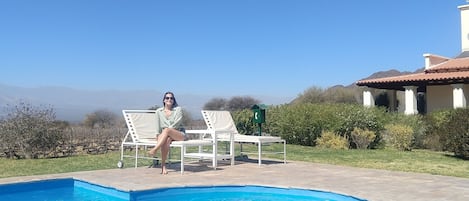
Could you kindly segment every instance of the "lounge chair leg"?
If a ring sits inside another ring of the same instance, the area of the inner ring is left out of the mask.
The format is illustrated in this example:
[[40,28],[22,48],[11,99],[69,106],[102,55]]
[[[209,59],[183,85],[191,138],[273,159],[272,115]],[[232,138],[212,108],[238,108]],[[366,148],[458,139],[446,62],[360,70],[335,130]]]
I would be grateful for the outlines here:
[[262,153],[262,143],[259,142],[258,145],[258,165],[260,166],[262,162],[261,163],[262,159],[261,160]]
[[181,167],[181,174],[185,173],[184,172],[184,157],[185,157],[184,155],[186,151],[186,150],[185,146],[182,146],[181,149],[181,157],[180,155],[181,159],[181,165],[180,163]]
[[284,164],[286,164],[286,142],[285,141],[283,142],[284,146],[284,152],[283,150],[284,156]]
[[135,168],[137,168],[138,164],[138,148],[139,150],[138,144],[135,149]]

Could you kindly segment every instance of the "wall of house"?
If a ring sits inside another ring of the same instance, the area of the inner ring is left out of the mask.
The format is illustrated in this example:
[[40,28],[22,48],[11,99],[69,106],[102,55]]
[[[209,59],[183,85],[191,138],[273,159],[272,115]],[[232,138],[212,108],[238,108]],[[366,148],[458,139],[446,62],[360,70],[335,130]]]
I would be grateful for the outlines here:
[[426,96],[427,100],[427,113],[430,113],[436,110],[442,109],[444,108],[449,109],[453,108],[453,88],[449,85],[442,85],[440,86],[427,86]]
[[397,107],[397,111],[400,113],[404,113],[405,109],[405,92],[403,91],[397,91],[396,94],[397,102],[398,100]]

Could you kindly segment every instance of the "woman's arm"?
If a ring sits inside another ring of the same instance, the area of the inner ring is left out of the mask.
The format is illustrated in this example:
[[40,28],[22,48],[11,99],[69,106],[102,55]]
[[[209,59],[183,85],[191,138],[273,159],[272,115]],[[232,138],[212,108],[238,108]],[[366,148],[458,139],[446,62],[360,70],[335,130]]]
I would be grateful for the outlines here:
[[157,135],[161,133],[164,125],[162,123],[162,119],[165,119],[161,116],[163,113],[161,108],[160,108],[155,111],[156,119],[156,123],[155,121],[156,127],[156,133]]
[[162,109],[159,113],[157,110],[157,113],[159,117],[161,125],[160,124],[161,129],[168,128],[178,128],[181,126],[183,117],[183,113],[181,108],[180,107],[176,107],[172,112],[172,114],[168,117],[170,118],[166,118],[164,113]]
[[169,128],[178,128],[180,127],[182,123],[183,115],[182,108],[180,107],[176,107],[174,112],[176,113],[173,115],[171,115]]

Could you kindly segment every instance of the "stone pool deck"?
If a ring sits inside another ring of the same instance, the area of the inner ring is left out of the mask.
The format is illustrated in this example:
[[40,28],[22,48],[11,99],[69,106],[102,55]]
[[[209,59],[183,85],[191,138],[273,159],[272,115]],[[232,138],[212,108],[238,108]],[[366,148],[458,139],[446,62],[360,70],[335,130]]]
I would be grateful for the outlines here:
[[218,169],[214,170],[208,165],[196,162],[185,165],[185,172],[182,176],[179,171],[179,164],[173,164],[169,169],[169,175],[159,175],[160,169],[146,167],[102,170],[46,175],[5,178],[0,179],[0,183],[6,183],[56,178],[65,178],[69,177],[123,190],[140,190],[165,187],[211,185],[266,185],[270,186],[302,188],[334,192],[374,201],[469,201],[469,179],[453,177],[369,169],[290,161],[286,164],[270,161],[258,167],[257,161],[245,161],[236,161],[235,166],[230,166],[228,162],[221,162]]

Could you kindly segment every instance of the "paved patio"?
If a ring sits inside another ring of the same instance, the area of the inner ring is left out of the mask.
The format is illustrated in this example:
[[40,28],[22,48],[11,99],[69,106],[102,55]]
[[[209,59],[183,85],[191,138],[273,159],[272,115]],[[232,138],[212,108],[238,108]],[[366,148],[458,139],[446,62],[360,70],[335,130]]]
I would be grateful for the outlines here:
[[0,183],[5,183],[54,178],[70,177],[123,190],[140,190],[165,187],[208,185],[263,185],[312,189],[327,191],[354,196],[372,201],[428,201],[432,200],[445,201],[469,201],[469,179],[452,177],[369,169],[346,167],[331,165],[291,161],[286,164],[270,161],[258,167],[256,161],[246,161],[237,161],[233,167],[226,163],[221,163],[217,170],[213,170],[209,165],[198,163],[193,163],[186,165],[186,171],[182,176],[179,172],[179,164],[174,164],[170,167],[168,175],[159,175],[160,169],[143,167],[80,172],[61,174],[35,176],[17,177],[0,179]]

